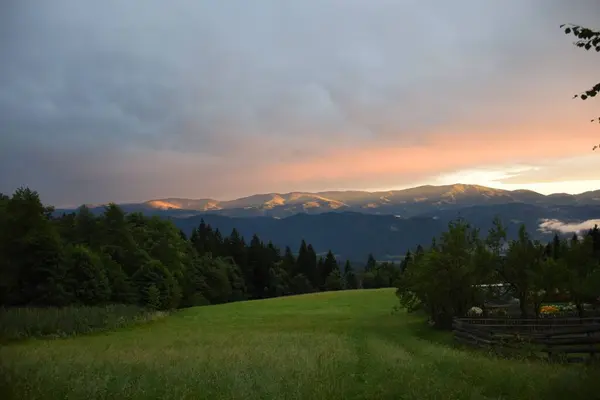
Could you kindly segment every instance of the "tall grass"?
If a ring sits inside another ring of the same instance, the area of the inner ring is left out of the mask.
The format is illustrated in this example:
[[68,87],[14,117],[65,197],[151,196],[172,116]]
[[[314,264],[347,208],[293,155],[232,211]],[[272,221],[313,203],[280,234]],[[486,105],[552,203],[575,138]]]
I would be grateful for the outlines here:
[[37,337],[64,337],[114,329],[157,319],[167,314],[163,312],[152,311],[133,305],[108,305],[100,307],[75,306],[60,308],[37,308],[33,307],[15,308],[0,308],[0,339],[4,341],[16,340]]
[[192,308],[177,312],[158,324],[147,324],[98,335],[76,336],[57,341],[40,340],[19,342],[0,347],[0,399],[192,399],[196,400],[243,399],[307,399],[314,400],[337,399],[439,399],[468,400],[529,399],[533,400],[594,399],[600,392],[599,370],[580,365],[557,365],[526,360],[500,359],[475,351],[464,351],[453,347],[451,333],[430,330],[421,316],[391,311],[398,301],[392,289],[330,292]]

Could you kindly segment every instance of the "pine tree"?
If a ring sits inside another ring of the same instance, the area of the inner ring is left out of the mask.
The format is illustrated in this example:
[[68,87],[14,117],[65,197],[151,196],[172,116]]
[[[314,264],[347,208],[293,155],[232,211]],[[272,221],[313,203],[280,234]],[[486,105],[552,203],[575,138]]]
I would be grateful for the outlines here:
[[[295,293],[299,293],[304,293],[308,291],[305,286],[304,280],[308,281],[308,286],[312,288],[315,287],[309,277],[312,268],[313,262],[313,256],[314,252],[309,252],[308,246],[304,240],[302,240],[300,246],[296,262],[296,266],[294,274],[294,280]],[[316,255],[314,255],[314,267],[316,270]],[[302,275],[302,278],[295,278],[300,275]],[[303,290],[300,292],[298,290]]]
[[365,268],[364,267],[365,272],[369,272],[373,271],[376,267],[377,264],[375,259],[372,253],[371,252],[368,256],[368,259]]
[[262,298],[267,297],[268,292],[269,272],[270,267],[269,262],[269,251],[256,234],[252,238],[248,251],[248,269],[246,278],[246,282],[249,283],[249,287],[254,298]]
[[216,228],[209,240],[209,244],[210,252],[214,255],[212,256],[217,257],[225,255],[224,250],[224,240],[218,228]]
[[304,272],[314,288],[318,288],[320,279],[319,272],[317,264],[318,263],[317,258],[316,252],[310,243],[307,247],[307,252],[308,256],[307,258],[308,262],[307,264],[307,268]]
[[289,246],[286,246],[284,254],[282,261],[282,268],[286,271],[289,276],[293,275],[295,271],[296,259],[293,254]]
[[345,266],[344,269],[344,276],[345,288],[348,289],[356,289],[358,286],[357,278],[349,260],[346,260]]
[[416,249],[415,253],[417,256],[420,255],[424,254],[424,248],[419,244]]
[[554,260],[558,260],[561,256],[562,250],[561,251],[562,244],[558,234],[555,234],[552,243],[552,257]]
[[211,226],[205,223],[204,219],[201,219],[201,222],[196,230],[192,232],[191,240],[194,247],[199,255],[204,255],[208,253],[212,253],[212,248],[211,244],[214,244],[213,233]]
[[323,289],[325,289],[327,279],[331,273],[335,270],[339,270],[338,262],[331,250],[329,250],[322,265],[319,269],[323,286]]
[[600,260],[600,229],[597,224],[596,226],[595,224],[594,228],[589,230],[588,234],[592,239],[593,249],[595,257],[599,260]]
[[307,245],[305,241],[306,240],[302,240],[299,248],[298,255],[296,262],[296,267],[294,273],[294,275],[300,274],[305,272],[308,268],[308,264],[310,263],[308,253]]
[[267,250],[269,261],[270,264],[274,264],[280,261],[281,260],[281,256],[279,248],[277,248],[270,240],[267,245]]
[[318,283],[317,287],[321,290],[325,290],[325,281],[327,277],[328,274],[323,273],[325,269],[324,262],[325,262],[323,257],[322,256],[318,256],[317,263],[318,279]]
[[228,237],[224,238],[224,252],[226,257],[231,257],[237,266],[241,269],[242,273],[247,270],[247,252],[246,245],[243,238],[240,235],[238,231],[234,228],[231,233]]
[[412,255],[410,251],[409,249],[400,264],[400,271],[401,273],[404,272],[412,261]]

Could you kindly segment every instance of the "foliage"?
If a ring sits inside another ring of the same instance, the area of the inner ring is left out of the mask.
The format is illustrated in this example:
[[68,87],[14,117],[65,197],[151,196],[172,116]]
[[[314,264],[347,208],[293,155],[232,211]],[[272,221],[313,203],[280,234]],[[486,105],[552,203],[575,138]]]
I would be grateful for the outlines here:
[[[577,25],[571,24],[564,24],[559,27],[564,28],[565,35],[571,34],[579,39],[573,43],[574,45],[587,51],[594,50],[600,53],[600,31],[597,31]],[[600,93],[600,82],[589,89],[582,93],[574,95],[574,98],[579,98],[583,100],[594,97]],[[600,116],[591,120],[592,123],[596,121],[600,123]],[[594,146],[594,150],[600,148],[600,144]]]
[[569,293],[571,301],[573,302],[581,317],[584,313],[583,303],[588,302],[594,302],[600,294],[600,267],[598,254],[594,250],[594,240],[593,231],[581,240],[577,237],[572,238],[566,246],[564,255],[559,261],[561,264],[563,273],[561,277],[561,283],[557,286],[561,289]]
[[99,256],[84,245],[73,245],[68,247],[66,251],[65,262],[67,266],[67,281],[72,288],[72,294],[77,301],[85,305],[94,305],[101,304],[109,300],[111,296],[111,289],[109,280],[107,276],[107,272]]
[[524,318],[528,317],[528,304],[533,303],[536,310],[537,310],[545,298],[554,277],[551,273],[546,273],[551,261],[545,262],[545,247],[539,243],[531,240],[523,225],[519,232],[519,239],[510,242],[508,251],[505,259],[499,271],[502,278],[514,289],[516,297],[519,299],[521,308],[521,316]]
[[487,251],[483,242],[479,237],[478,231],[462,220],[457,220],[449,224],[448,231],[443,233],[431,248],[416,255],[412,261],[411,267],[404,270],[398,284],[398,295],[402,304],[411,310],[422,307],[427,311],[437,327],[450,328],[453,316],[465,315],[469,308],[482,302],[483,296],[482,292],[477,285],[486,280],[489,273],[489,259],[481,255]]
[[358,282],[357,277],[351,264],[349,260],[347,260],[344,267],[343,280],[345,290],[346,289],[356,289],[358,286]]
[[378,263],[375,259],[372,254],[369,254],[366,264],[364,268],[364,273],[360,276],[361,280],[360,284],[362,288],[367,289],[389,287],[394,287],[400,275],[400,267],[391,262],[384,262]]
[[338,269],[334,269],[327,277],[325,283],[325,289],[331,291],[339,290],[343,289],[343,280],[340,272],[338,267]]
[[[531,240],[524,226],[520,227],[518,239],[506,243],[506,230],[497,218],[485,239],[481,238],[478,232],[460,219],[449,224],[448,229],[428,249],[420,248],[403,261],[400,278],[396,281],[397,293],[401,305],[409,311],[422,310],[426,312],[435,326],[449,329],[453,318],[467,315],[481,309],[483,314],[488,314],[486,304],[491,300],[497,301],[508,296],[518,299],[522,317],[538,316],[548,313],[549,308],[543,308],[543,303],[560,294],[574,303],[580,316],[584,316],[584,302],[595,303],[600,295],[600,253],[598,249],[599,236],[597,226],[581,238],[576,235],[568,242],[560,240],[557,236],[547,245]],[[490,311],[490,314],[499,315],[500,311]]]
[[[100,215],[95,215],[84,205],[72,214],[52,215],[52,208],[43,205],[37,192],[21,187],[11,197],[0,195],[0,301],[0,305],[9,307],[24,306],[49,306],[130,304],[157,310],[162,310],[305,293],[321,290],[339,290],[343,288],[357,288],[360,281],[368,281],[367,287],[391,286],[396,275],[392,266],[385,263],[372,270],[373,278],[363,277],[347,265],[342,276],[337,259],[330,250],[319,262],[312,245],[303,240],[296,257],[288,246],[283,254],[271,242],[265,243],[255,234],[247,245],[236,229],[225,237],[202,220],[192,231],[188,240],[171,221],[138,213],[126,214],[117,204],[108,204]],[[370,263],[376,264],[372,256]]]

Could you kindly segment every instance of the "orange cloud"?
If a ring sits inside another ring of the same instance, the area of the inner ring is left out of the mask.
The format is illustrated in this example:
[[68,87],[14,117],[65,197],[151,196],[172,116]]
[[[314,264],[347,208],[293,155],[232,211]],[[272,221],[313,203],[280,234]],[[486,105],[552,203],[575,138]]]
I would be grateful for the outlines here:
[[311,181],[333,181],[357,179],[401,177],[409,176],[430,177],[451,171],[495,165],[510,165],[520,163],[531,163],[579,155],[591,151],[591,145],[600,135],[598,131],[586,126],[586,131],[576,135],[568,134],[569,130],[556,125],[553,130],[542,127],[526,127],[484,132],[454,133],[444,132],[431,135],[425,143],[411,146],[383,146],[359,147],[329,150],[326,155],[291,163],[282,163],[264,172],[264,178],[295,183]]

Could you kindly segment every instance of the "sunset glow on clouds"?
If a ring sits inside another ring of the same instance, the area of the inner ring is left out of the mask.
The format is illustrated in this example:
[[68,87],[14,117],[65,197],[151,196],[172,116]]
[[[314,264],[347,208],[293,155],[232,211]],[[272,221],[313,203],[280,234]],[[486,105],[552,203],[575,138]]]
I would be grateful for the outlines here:
[[590,149],[600,141],[600,125],[588,122],[600,114],[600,100],[572,100],[572,96],[600,81],[600,54],[578,50],[557,26],[568,21],[597,28],[600,6],[596,0],[568,3],[558,0],[488,2],[472,1],[325,1],[285,2],[270,0],[250,2],[238,1],[221,2],[108,1],[104,2],[9,2],[0,6],[0,128],[0,192],[9,192],[24,184],[40,191],[46,201],[60,205],[114,201],[140,201],[159,197],[232,198],[255,193],[344,189],[392,189],[424,184],[471,183],[507,189],[527,188],[541,192],[577,192],[600,189],[600,154]]

